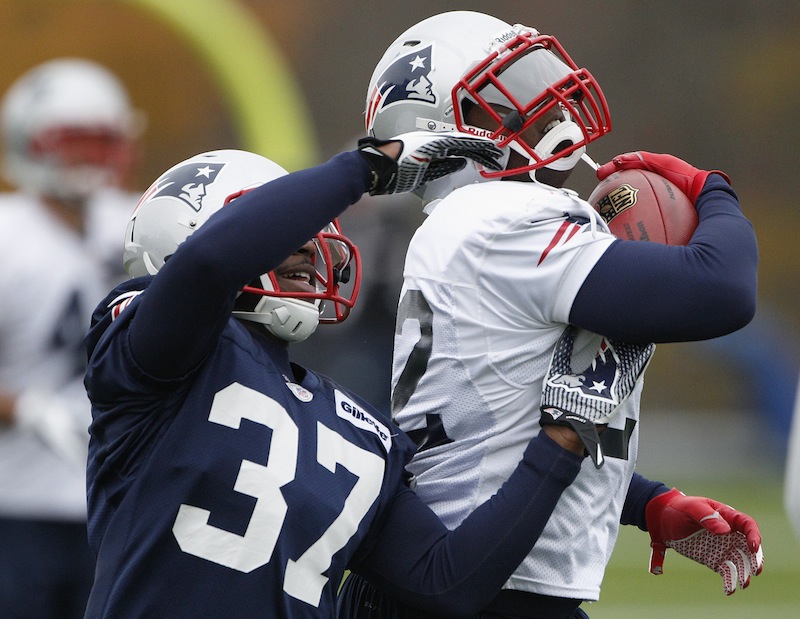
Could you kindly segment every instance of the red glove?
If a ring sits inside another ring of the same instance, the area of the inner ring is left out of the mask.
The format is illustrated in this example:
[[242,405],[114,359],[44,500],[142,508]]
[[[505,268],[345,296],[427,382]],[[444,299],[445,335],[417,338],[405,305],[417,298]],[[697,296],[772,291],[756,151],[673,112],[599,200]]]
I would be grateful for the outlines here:
[[722,576],[725,594],[732,595],[738,587],[744,589],[749,585],[751,575],[761,574],[763,563],[762,540],[758,525],[751,517],[719,502],[704,497],[688,496],[674,489],[653,499],[646,506],[646,521],[651,540],[650,572],[657,575],[663,573],[663,562],[667,548],[673,548],[680,554],[708,567]]
[[612,161],[599,167],[596,172],[598,179],[602,180],[616,171],[627,169],[644,169],[660,175],[667,179],[677,186],[694,204],[706,181],[708,176],[713,173],[720,174],[730,183],[729,177],[723,172],[716,170],[707,171],[698,169],[678,158],[668,154],[659,154],[642,151],[637,151],[613,157]]

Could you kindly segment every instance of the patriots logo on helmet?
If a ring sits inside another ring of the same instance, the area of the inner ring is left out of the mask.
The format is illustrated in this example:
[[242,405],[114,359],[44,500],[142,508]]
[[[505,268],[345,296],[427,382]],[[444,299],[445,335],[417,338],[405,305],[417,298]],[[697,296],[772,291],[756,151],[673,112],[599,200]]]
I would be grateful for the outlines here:
[[214,183],[219,173],[226,164],[224,163],[194,162],[171,170],[157,180],[140,200],[141,205],[157,197],[170,196],[182,200],[197,212],[201,211],[208,186]]
[[366,116],[366,127],[370,129],[377,113],[396,103],[411,100],[426,103],[433,106],[437,105],[437,99],[430,77],[433,55],[433,44],[420,50],[416,50],[393,61],[391,65],[379,76],[375,83],[375,89],[370,93]]

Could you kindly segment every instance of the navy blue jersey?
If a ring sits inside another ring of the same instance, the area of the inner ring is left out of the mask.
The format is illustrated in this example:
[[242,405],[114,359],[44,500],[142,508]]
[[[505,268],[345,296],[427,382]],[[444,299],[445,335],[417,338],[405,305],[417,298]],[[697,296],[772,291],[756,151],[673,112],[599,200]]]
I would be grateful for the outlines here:
[[257,273],[271,270],[369,188],[369,169],[358,153],[345,153],[320,166],[279,178],[248,192],[214,214],[174,252],[155,277],[132,280],[114,290],[96,309],[86,341],[90,362],[85,379],[93,415],[87,473],[90,542],[99,560],[86,618],[261,617],[279,619],[335,616],[335,593],[347,568],[363,574],[389,593],[436,612],[451,610],[472,615],[492,598],[538,538],[561,495],[578,474],[583,460],[542,435],[530,442],[516,471],[492,499],[479,506],[458,528],[450,532],[408,486],[404,467],[414,448],[411,441],[370,405],[327,379],[291,363],[286,346],[257,325],[248,326],[230,315],[238,292]]
[[[213,352],[191,380],[157,381],[134,369],[125,330],[135,316],[140,299],[135,297],[122,312],[114,305],[94,329],[105,330],[93,355],[87,381],[94,406],[89,478],[90,541],[99,558],[98,578],[89,605],[88,616],[161,616],[172,616],[178,603],[184,616],[265,616],[262,610],[281,600],[286,617],[313,617],[330,615],[338,582],[330,582],[326,574],[341,574],[357,548],[370,548],[369,528],[401,489],[404,466],[414,448],[408,437],[395,431],[377,410],[324,378],[296,367],[290,377],[285,349],[253,334],[231,318]],[[191,596],[181,595],[181,582],[208,582],[208,587],[193,588]],[[159,579],[150,579],[154,566],[158,566]]]

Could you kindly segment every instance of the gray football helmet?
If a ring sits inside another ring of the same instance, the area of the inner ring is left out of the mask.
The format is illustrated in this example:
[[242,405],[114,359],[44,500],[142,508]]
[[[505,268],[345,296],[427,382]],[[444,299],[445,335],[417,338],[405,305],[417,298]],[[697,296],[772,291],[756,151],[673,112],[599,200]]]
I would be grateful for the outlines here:
[[[441,131],[457,130],[492,138],[500,147],[516,151],[524,157],[526,164],[493,172],[473,164],[439,182],[455,186],[527,172],[533,179],[533,170],[544,167],[561,170],[571,170],[584,153],[586,145],[611,130],[611,122],[607,103],[598,83],[587,70],[578,68],[556,38],[519,24],[513,26],[491,16],[472,11],[452,11],[430,17],[409,28],[390,45],[374,70],[367,93],[365,120],[367,133],[382,139],[413,130]],[[523,134],[537,121],[554,109],[562,111],[563,121],[549,125],[544,136],[538,143],[529,144]],[[480,128],[467,124],[465,117],[473,106],[479,106],[494,123],[494,127]]]
[[[133,277],[156,274],[184,240],[203,225],[211,215],[249,190],[286,174],[286,170],[270,160],[254,153],[231,149],[202,153],[175,165],[160,176],[142,196],[127,227],[123,260],[125,269]],[[302,341],[312,334],[320,323],[336,323],[345,320],[354,304],[360,288],[361,272],[359,253],[354,244],[342,234],[338,222],[334,220],[315,236],[316,292],[285,292],[280,290],[275,274],[268,271],[243,288],[233,313],[238,318],[262,324],[276,337],[291,342]],[[339,287],[348,283],[347,292]]]
[[104,67],[89,60],[74,58],[63,58],[46,62],[33,68],[15,81],[4,96],[0,115],[4,151],[3,172],[7,181],[24,191],[67,200],[84,199],[99,188],[124,184],[135,163],[135,142],[144,127],[144,115],[132,107],[125,89],[120,80]]

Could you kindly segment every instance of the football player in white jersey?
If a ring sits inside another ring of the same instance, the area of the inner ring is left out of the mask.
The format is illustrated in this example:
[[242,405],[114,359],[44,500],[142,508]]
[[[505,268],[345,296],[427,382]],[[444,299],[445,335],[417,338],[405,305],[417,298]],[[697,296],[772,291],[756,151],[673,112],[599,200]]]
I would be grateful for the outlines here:
[[86,540],[85,470],[90,410],[82,380],[87,358],[81,342],[95,304],[124,273],[119,265],[120,239],[137,197],[124,189],[132,173],[141,121],[120,81],[105,68],[84,59],[64,58],[46,62],[25,73],[8,89],[2,102],[1,118],[4,177],[17,191],[0,195],[0,549],[0,616],[9,618],[82,617],[92,579],[94,561]]
[[[599,179],[622,167],[654,169],[677,184],[694,202],[701,223],[685,248],[615,239],[597,213],[574,192],[561,188],[576,164],[586,157],[586,146],[612,128],[608,106],[598,83],[588,71],[577,66],[554,37],[480,13],[458,11],[435,15],[410,28],[390,45],[373,73],[367,93],[366,128],[378,140],[411,129],[436,132],[456,129],[492,138],[505,152],[504,170],[497,172],[470,165],[454,174],[429,183],[419,191],[428,216],[409,244],[396,328],[392,384],[392,415],[419,447],[409,466],[419,495],[452,528],[503,484],[526,442],[547,424],[586,423],[550,404],[573,389],[595,394],[598,402],[615,399],[614,383],[585,374],[562,377],[552,371],[565,360],[557,345],[568,335],[574,366],[583,368],[608,337],[639,344],[713,338],[739,329],[750,321],[755,310],[757,249],[754,233],[724,173],[700,170],[675,157],[642,152],[623,155],[598,169]],[[653,551],[651,571],[659,574],[667,546],[720,572],[729,595],[761,569],[760,537],[752,519],[706,498],[686,496],[636,475],[642,377],[613,420],[595,419],[603,430],[599,446],[586,437],[595,464],[586,459],[577,480],[567,489],[538,542],[482,617],[584,617],[581,603],[599,599],[601,581],[621,524],[634,524],[650,532]],[[356,579],[344,584],[347,613],[359,617],[417,617]],[[677,525],[678,503],[690,508],[714,506],[714,520],[731,524],[712,533],[690,519]],[[685,542],[716,536],[705,552]],[[707,550],[712,546],[724,548],[718,556]]]

